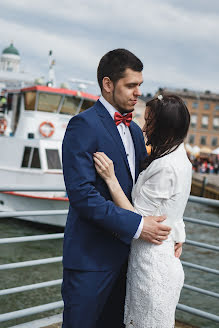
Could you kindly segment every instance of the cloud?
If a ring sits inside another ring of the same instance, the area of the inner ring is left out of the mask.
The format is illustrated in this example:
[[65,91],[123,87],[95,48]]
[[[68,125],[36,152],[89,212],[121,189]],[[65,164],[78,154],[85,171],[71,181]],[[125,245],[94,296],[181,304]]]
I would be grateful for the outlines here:
[[[30,16],[33,24],[43,27],[48,22],[57,22],[57,25],[51,24],[49,29],[53,29],[58,33],[62,30],[62,26],[68,26],[69,22],[72,27],[79,26],[82,32],[86,26],[91,31],[96,30],[103,35],[109,31],[128,35],[131,31],[134,36],[139,33],[142,35],[150,35],[152,30],[153,35],[166,36],[166,38],[173,38],[178,39],[186,36],[187,40],[195,38],[202,39],[209,36],[212,41],[217,36],[218,16],[213,9],[208,15],[202,11],[191,11],[191,6],[176,6],[183,2],[168,1],[152,0],[138,0],[127,4],[127,0],[114,1],[102,0],[93,0],[92,3],[88,0],[79,2],[75,4],[70,0],[63,0],[61,5],[58,1],[46,0],[48,1],[41,0],[34,2],[29,7],[29,0],[23,0],[17,1],[13,0],[3,0],[1,10],[6,8],[7,12],[10,9],[14,12],[22,14],[20,18],[25,24],[25,20]],[[67,32],[75,33],[73,29]]]
[[[88,69],[92,66],[97,63],[97,58],[95,54],[92,50],[92,46],[89,40],[85,43],[76,35],[72,36],[71,35],[61,36],[53,32],[42,31],[40,28],[30,26],[27,30],[25,26],[19,24],[6,21],[0,19],[0,24],[2,28],[5,32],[4,34],[4,38],[10,40],[12,35],[15,42],[16,47],[22,50],[20,55],[25,54],[24,59],[30,56],[34,60],[44,59],[45,60],[38,65],[42,68],[48,67],[47,58],[47,54],[49,49],[53,49],[56,56],[60,62],[66,63],[73,67],[79,62],[83,65],[84,69]],[[36,69],[36,64],[32,67]],[[89,57],[89,61],[87,60]]]
[[23,60],[29,68],[47,74],[47,54],[49,49],[53,49],[57,64],[56,69],[58,81],[72,77],[95,80],[98,62],[102,55],[109,50],[119,47],[124,47],[134,52],[144,62],[145,89],[163,85],[203,89],[211,89],[219,92],[217,73],[215,69],[218,64],[219,40],[218,36],[219,24],[219,5],[215,0],[210,1],[214,6],[201,0],[190,2],[169,0],[165,1],[157,0],[138,0],[130,2],[123,0],[118,1],[100,0],[73,2],[69,0],[63,0],[61,4],[56,0],[39,1],[30,3],[26,0],[2,0],[1,7],[2,18],[0,22],[4,32],[0,45],[3,49],[12,38],[23,56]]

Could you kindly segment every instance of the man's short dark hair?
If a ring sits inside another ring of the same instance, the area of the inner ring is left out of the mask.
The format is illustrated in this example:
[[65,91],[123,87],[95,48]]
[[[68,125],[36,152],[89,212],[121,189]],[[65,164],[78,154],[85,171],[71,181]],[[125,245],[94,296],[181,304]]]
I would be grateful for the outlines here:
[[116,49],[111,51],[110,51],[103,56],[100,61],[98,66],[97,73],[97,77],[100,88],[102,91],[102,82],[104,77],[109,77],[112,82],[115,83],[124,76],[124,73],[127,68],[131,69],[134,71],[141,72],[143,69],[143,63],[134,54],[129,51],[125,49]]

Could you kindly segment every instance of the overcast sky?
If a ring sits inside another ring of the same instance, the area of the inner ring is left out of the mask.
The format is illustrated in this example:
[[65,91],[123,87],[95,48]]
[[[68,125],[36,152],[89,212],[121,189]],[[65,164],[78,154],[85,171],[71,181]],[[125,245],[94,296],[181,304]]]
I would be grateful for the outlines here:
[[[13,40],[15,47],[19,50],[22,61],[22,68],[38,76],[43,75],[47,78],[48,68],[48,52],[52,48],[56,64],[56,76],[58,83],[65,82],[70,78],[86,79],[96,81],[96,70],[99,60],[106,52],[115,48],[126,48],[133,52],[144,62],[144,83],[142,87],[142,93],[153,92],[159,87],[166,87],[187,88],[197,90],[208,90],[219,92],[219,0],[124,0],[61,0],[40,0],[36,1],[24,0],[1,0],[0,19],[1,34],[0,43],[0,53]],[[93,91],[99,93],[98,86]]]

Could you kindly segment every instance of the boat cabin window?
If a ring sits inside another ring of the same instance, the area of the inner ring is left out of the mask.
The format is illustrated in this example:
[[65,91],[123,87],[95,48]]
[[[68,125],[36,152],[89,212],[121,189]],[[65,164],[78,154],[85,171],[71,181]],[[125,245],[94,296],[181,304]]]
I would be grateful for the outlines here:
[[31,147],[25,147],[23,157],[22,163],[21,167],[28,167],[29,160],[31,151]]
[[62,169],[58,149],[46,149],[46,154],[48,169]]
[[10,131],[14,134],[16,131],[20,116],[21,108],[21,94],[14,94],[13,96],[12,103],[13,117],[12,115],[11,130],[13,131]]
[[26,168],[41,168],[39,153],[39,149],[37,148],[29,147],[25,147],[24,151],[23,156],[21,167]]
[[39,153],[39,149],[37,148],[33,148],[33,154],[31,164],[31,166],[29,167],[34,168],[41,168],[40,163]]
[[36,92],[32,92],[32,91],[30,92],[25,92],[25,110],[30,110],[34,111],[35,107],[36,97]]
[[[73,116],[78,112],[78,107],[80,105],[81,99],[82,98],[71,96],[69,96],[65,95],[63,105],[62,102],[61,104],[63,95],[49,93],[43,92],[39,92],[38,94],[37,107],[37,111],[51,112],[55,113],[59,110],[59,105],[61,105],[60,115],[61,114],[65,114]],[[36,96],[36,92],[34,91],[27,91],[29,92],[25,92],[25,110],[29,110],[33,111],[35,110]],[[81,112],[85,110],[94,105],[95,101],[91,100],[86,100],[84,99],[82,103],[81,108],[79,112]]]
[[81,112],[82,112],[91,107],[94,105],[95,101],[89,100],[84,100],[83,105],[82,103],[82,107],[80,111]]
[[[37,109],[38,111],[51,112],[57,112],[62,96],[61,95],[45,93],[39,93],[39,96],[37,104]],[[27,91],[29,92],[25,92],[25,110],[29,110],[33,111],[35,110],[36,96],[36,92],[34,91]]]
[[62,114],[75,115],[75,114],[77,110],[81,99],[79,98],[72,97],[68,96],[65,96],[64,102],[61,109],[60,113]]
[[38,106],[37,110],[39,111],[52,112],[57,112],[59,105],[62,96],[60,95],[54,94],[40,93],[39,96]]
[[7,105],[8,111],[12,110],[12,102],[13,94],[12,93],[8,93],[7,100]]

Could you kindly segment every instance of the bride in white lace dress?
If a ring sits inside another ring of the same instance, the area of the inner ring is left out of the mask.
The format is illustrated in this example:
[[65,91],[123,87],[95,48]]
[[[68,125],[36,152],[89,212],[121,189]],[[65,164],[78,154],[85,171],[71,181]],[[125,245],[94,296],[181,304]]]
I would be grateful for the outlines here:
[[[185,232],[183,220],[183,214],[189,196],[191,185],[192,166],[187,157],[183,142],[187,133],[190,119],[188,110],[183,102],[178,96],[159,96],[147,103],[145,114],[145,125],[143,129],[147,138],[147,144],[151,144],[151,154],[146,160],[144,164],[145,169],[140,174],[132,193],[133,206],[126,197],[119,184],[114,172],[113,162],[103,153],[94,153],[95,168],[107,184],[114,202],[121,207],[138,213],[143,216],[156,215],[166,215],[165,224],[172,228],[169,238],[160,245],[153,244],[140,239],[133,239],[129,259],[127,278],[124,322],[127,328],[173,328],[175,323],[175,312],[184,280],[184,272],[179,258],[182,249],[181,245],[185,240]],[[177,252],[173,251],[178,243]]]

